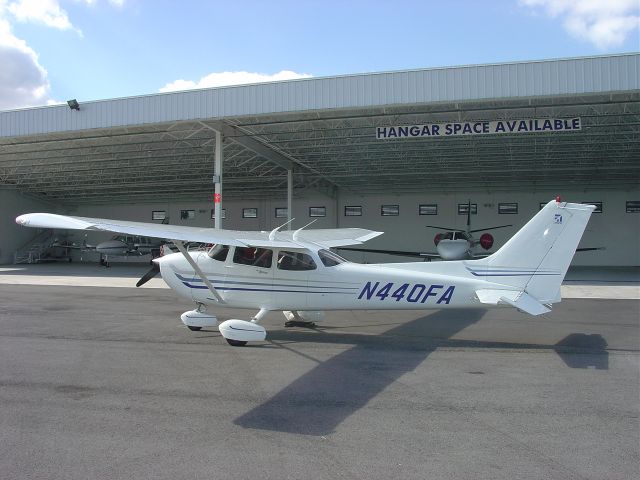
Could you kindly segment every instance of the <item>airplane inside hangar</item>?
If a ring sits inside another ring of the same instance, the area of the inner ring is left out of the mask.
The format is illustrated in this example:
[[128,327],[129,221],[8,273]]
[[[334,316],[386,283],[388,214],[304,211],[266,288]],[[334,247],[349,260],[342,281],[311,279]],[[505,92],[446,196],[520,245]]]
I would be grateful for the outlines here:
[[[294,229],[315,221],[309,228],[358,227],[386,232],[366,245],[379,250],[434,251],[436,233],[426,225],[445,225],[464,232],[469,220],[473,229],[496,225],[513,225],[491,233],[495,250],[547,202],[559,195],[569,201],[597,206],[579,247],[605,247],[580,253],[574,259],[575,265],[640,266],[640,54],[619,55],[364,74],[229,87],[97,101],[78,100],[65,105],[0,112],[0,264],[36,260],[55,241],[95,244],[109,239],[109,235],[25,230],[14,224],[16,215],[36,211],[194,226],[218,226],[241,230],[270,230],[293,218]],[[344,254],[355,261],[385,261],[378,253],[349,252]],[[81,251],[65,252],[78,259]]]

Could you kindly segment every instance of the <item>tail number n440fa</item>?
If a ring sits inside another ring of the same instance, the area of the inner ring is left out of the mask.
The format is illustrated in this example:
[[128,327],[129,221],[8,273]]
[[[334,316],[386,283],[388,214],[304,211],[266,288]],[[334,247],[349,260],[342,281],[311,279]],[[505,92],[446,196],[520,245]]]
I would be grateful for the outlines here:
[[394,301],[398,302],[403,300],[412,303],[423,303],[449,304],[453,295],[455,289],[454,285],[448,286],[433,284],[429,286],[422,284],[412,284],[404,283],[397,286],[392,282],[386,283],[375,282],[375,283],[369,281],[363,287],[357,299],[385,301]]

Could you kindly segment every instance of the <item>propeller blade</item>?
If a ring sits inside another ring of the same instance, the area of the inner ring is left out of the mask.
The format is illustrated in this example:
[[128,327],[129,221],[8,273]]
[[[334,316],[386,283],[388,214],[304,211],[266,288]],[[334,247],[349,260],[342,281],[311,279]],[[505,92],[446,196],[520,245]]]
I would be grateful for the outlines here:
[[434,228],[442,230],[451,231],[461,231],[461,229],[457,228],[452,228],[439,226],[427,225],[424,227],[429,228]]
[[159,265],[158,264],[154,262],[150,270],[142,277],[140,279],[136,284],[136,287],[139,287],[143,285],[156,276],[160,271]]
[[468,233],[482,232],[490,230],[492,230],[509,227],[514,226],[512,225],[500,225],[502,226],[497,226],[479,229],[471,230]]

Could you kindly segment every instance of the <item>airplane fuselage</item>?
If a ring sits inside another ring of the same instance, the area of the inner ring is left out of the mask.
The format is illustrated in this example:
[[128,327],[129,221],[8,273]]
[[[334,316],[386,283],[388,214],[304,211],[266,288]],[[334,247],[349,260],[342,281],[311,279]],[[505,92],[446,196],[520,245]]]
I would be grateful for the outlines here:
[[[446,273],[441,263],[361,264],[346,262],[326,267],[317,256],[317,252],[306,251],[315,258],[316,269],[301,271],[281,270],[276,263],[269,268],[235,264],[230,257],[223,261],[214,260],[204,252],[190,252],[191,256],[219,293],[228,307],[276,310],[400,309],[422,309],[456,307],[472,307],[481,305],[473,293],[479,288],[513,289],[503,285],[493,284],[471,275],[463,262],[447,262]],[[162,277],[167,284],[183,297],[205,305],[221,305],[181,254],[172,254],[156,260],[159,264]],[[452,275],[452,270],[459,271],[459,276]]]
[[472,258],[472,245],[470,241],[465,239],[441,239],[437,245],[436,249],[441,258],[446,261],[466,259]]

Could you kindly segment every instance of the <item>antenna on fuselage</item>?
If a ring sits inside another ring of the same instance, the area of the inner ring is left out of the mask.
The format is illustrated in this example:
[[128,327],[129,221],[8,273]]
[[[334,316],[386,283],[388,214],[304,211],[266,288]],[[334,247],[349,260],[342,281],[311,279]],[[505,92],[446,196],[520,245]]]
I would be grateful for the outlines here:
[[294,232],[292,237],[293,241],[297,241],[298,234],[305,228],[317,221],[317,219],[314,219],[314,220],[305,225]]
[[268,237],[270,241],[274,240],[275,236],[275,235],[279,229],[280,230],[283,227],[292,222],[296,219],[295,218],[291,218],[290,220],[272,230],[269,234],[269,237]]

